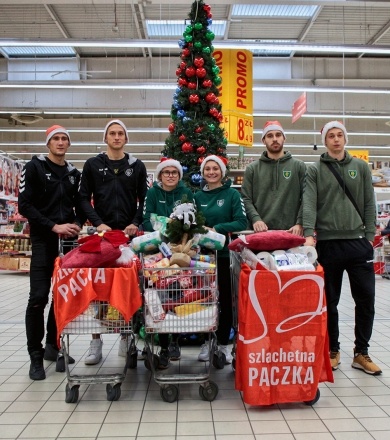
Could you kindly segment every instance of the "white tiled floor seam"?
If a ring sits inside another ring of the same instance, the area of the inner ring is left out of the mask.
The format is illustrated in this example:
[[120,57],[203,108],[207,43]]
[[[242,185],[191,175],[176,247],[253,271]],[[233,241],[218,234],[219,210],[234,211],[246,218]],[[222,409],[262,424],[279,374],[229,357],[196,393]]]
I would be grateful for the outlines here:
[[[341,361],[334,383],[320,384],[321,399],[312,407],[299,403],[274,405],[270,407],[253,407],[244,403],[240,394],[234,387],[234,373],[229,365],[221,370],[211,369],[211,378],[219,387],[218,397],[212,402],[203,401],[199,396],[198,385],[193,383],[180,385],[179,401],[172,403],[165,402],[161,399],[159,386],[140,360],[136,369],[129,369],[122,385],[120,400],[113,402],[107,401],[105,384],[81,385],[77,404],[65,403],[65,374],[55,372],[55,364],[45,361],[47,379],[33,383],[28,376],[29,360],[26,349],[24,318],[28,292],[28,275],[2,271],[0,279],[0,439],[65,439],[194,440],[314,440],[369,440],[389,440],[390,433],[390,281],[377,276],[376,318],[369,355],[382,367],[383,375],[373,377],[351,367],[353,345],[354,309],[346,277],[340,304]],[[117,356],[119,335],[104,335],[102,371],[122,371],[125,359]],[[71,336],[71,353],[76,359],[75,372],[83,375],[98,368],[84,366],[83,359],[89,345],[89,335]],[[182,360],[173,364],[167,371],[196,359],[200,347],[188,345],[182,348]]]

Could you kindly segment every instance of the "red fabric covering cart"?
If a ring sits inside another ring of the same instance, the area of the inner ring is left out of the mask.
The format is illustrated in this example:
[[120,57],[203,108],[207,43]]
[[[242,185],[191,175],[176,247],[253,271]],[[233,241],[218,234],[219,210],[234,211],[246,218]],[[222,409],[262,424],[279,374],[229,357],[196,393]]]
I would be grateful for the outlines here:
[[324,381],[333,382],[333,376],[330,364],[327,331],[326,305],[324,288],[323,269],[318,265],[316,272],[298,272],[259,270],[251,270],[248,265],[243,263],[239,281],[238,304],[238,331],[236,359],[236,375],[235,383],[236,389],[242,391],[244,403],[255,405],[270,405],[275,403],[296,402],[301,401],[311,405],[319,399],[318,383]]

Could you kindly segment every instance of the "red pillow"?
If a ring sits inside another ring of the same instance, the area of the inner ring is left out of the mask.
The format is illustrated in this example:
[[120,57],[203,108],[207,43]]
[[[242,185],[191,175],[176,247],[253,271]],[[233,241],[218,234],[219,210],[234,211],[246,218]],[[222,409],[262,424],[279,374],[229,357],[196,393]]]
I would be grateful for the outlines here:
[[100,252],[82,252],[81,249],[82,245],[70,251],[61,258],[61,268],[85,268],[110,267],[121,255],[120,247],[114,248],[110,242],[102,240],[100,244]]
[[244,239],[237,238],[228,245],[229,250],[240,251],[245,247],[255,251],[266,251],[283,250],[303,245],[307,239],[282,230],[270,230],[265,232],[259,232],[243,236],[240,236]]

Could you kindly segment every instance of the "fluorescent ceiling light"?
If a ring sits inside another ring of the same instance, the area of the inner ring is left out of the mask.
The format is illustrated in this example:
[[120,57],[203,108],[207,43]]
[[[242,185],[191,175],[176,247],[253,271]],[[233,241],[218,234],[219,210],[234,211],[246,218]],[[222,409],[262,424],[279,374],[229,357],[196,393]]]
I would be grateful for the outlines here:
[[6,55],[10,58],[42,58],[65,57],[76,57],[76,52],[72,47],[66,46],[61,47],[45,46],[34,46],[28,47],[22,46],[20,47],[2,47],[2,49]]
[[268,5],[234,4],[232,10],[232,17],[241,16],[271,17],[296,18],[311,18],[317,12],[318,6],[298,5]]
[[[271,50],[293,51],[299,53],[351,54],[390,55],[390,45],[337,45],[298,43],[275,43],[259,42],[255,40],[250,41],[236,40],[216,40],[213,43],[214,48],[227,49]],[[70,46],[74,47],[123,48],[165,48],[178,49],[178,42],[174,40],[130,40],[126,39],[104,40],[79,40],[75,39],[53,40],[10,39],[0,39],[0,47],[13,47],[50,46],[59,47]]]

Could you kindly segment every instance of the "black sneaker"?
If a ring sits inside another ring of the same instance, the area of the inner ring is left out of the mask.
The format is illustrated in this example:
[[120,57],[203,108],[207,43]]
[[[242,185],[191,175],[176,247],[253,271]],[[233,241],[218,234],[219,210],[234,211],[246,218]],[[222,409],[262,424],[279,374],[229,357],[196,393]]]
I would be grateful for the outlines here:
[[176,342],[172,342],[171,344],[170,342],[168,349],[169,353],[169,357],[171,361],[179,360],[181,357],[181,350],[179,344]]
[[44,368],[43,363],[43,356],[41,351],[35,351],[30,354],[31,365],[30,363],[29,375],[30,379],[35,380],[44,380],[46,377]]
[[162,349],[159,354],[159,362],[158,369],[165,369],[169,367],[170,362],[169,357],[169,353],[168,349]]
[[[43,359],[48,361],[57,362],[59,356],[63,356],[61,351],[59,351],[57,347],[52,344],[46,344],[45,346],[44,355]],[[75,362],[74,357],[73,359],[70,355],[69,358],[69,364],[74,364]],[[61,369],[57,370],[56,368],[56,371],[65,371],[65,369],[61,370]]]

